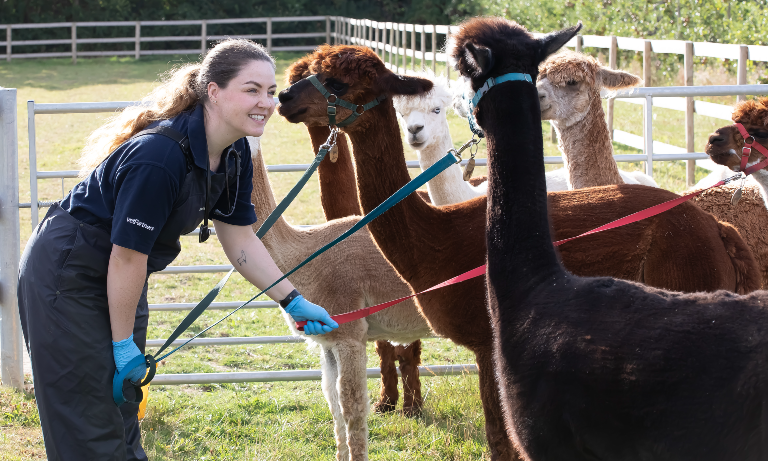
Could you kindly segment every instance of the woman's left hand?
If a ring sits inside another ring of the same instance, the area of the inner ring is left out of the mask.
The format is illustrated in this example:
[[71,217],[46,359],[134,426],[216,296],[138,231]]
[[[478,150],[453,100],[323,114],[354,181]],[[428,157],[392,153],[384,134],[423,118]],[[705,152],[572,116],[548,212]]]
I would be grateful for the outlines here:
[[296,321],[308,321],[304,328],[305,335],[317,335],[327,333],[335,329],[339,326],[330,316],[325,309],[304,299],[302,295],[297,296],[284,310]]

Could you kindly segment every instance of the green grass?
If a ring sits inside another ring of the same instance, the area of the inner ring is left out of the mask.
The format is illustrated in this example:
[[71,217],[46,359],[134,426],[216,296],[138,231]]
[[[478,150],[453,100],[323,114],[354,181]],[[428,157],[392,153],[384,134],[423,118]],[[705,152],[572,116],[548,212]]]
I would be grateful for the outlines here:
[[[318,382],[229,385],[153,386],[147,417],[142,424],[144,444],[152,460],[216,459],[334,459],[332,419]],[[182,56],[139,60],[114,58],[82,59],[74,66],[67,60],[20,60],[0,63],[0,85],[18,88],[20,202],[30,201],[26,100],[34,100],[39,103],[138,100],[157,84],[157,75],[186,60]],[[423,382],[426,407],[422,417],[410,419],[398,414],[369,416],[371,460],[459,459],[488,459],[476,376],[426,377]],[[319,369],[318,353],[302,344],[225,347],[189,347],[177,353],[161,366],[160,373]],[[36,119],[38,170],[76,170],[75,161],[87,135],[107,118],[109,114],[38,115]],[[0,458],[12,460],[45,457],[33,396],[0,388]],[[310,142],[303,125],[291,125],[275,114],[261,141],[267,164],[308,163],[313,155]],[[152,275],[149,296],[151,303],[197,302],[219,278],[221,274],[189,274],[177,276]],[[248,309],[240,312],[208,333],[207,337],[278,335],[289,334],[278,311]],[[285,215],[292,224],[314,224],[323,222],[317,182],[311,180]],[[201,245],[191,238],[182,239],[183,250],[175,265],[228,263],[215,237]],[[472,363],[472,354],[446,340],[425,340],[423,359],[424,364]],[[678,145],[683,145],[682,113],[657,108],[654,131],[657,140]],[[655,164],[655,177],[662,186],[677,191],[684,190],[684,162]],[[642,107],[617,102],[615,127],[640,135],[642,127]],[[184,313],[152,313],[148,338],[165,338],[179,322]],[[257,291],[236,274],[220,297],[221,301],[249,299]],[[454,143],[457,147],[471,137],[466,121],[450,113],[449,120]],[[62,197],[61,180],[40,180],[38,195],[43,201]],[[301,173],[278,173],[272,177],[278,199],[286,194]],[[696,116],[697,151],[707,135],[722,122]],[[226,311],[206,312],[190,330],[198,332],[222,316]],[[22,248],[31,233],[29,209],[20,210]],[[300,54],[278,54],[278,84],[284,88],[282,75],[286,66]],[[549,141],[549,123],[543,123],[545,155],[559,155],[556,144]],[[368,367],[379,366],[372,344],[368,347]],[[368,380],[370,399],[378,397],[378,380]],[[617,153],[638,153],[635,149],[615,145]],[[641,169],[640,163],[620,165],[624,170]],[[62,189],[69,190],[77,181],[65,180]],[[478,166],[475,175],[486,174],[486,169]],[[412,151],[405,149],[408,159],[416,159]],[[484,140],[478,154],[485,158]],[[697,170],[697,180],[706,173]]]

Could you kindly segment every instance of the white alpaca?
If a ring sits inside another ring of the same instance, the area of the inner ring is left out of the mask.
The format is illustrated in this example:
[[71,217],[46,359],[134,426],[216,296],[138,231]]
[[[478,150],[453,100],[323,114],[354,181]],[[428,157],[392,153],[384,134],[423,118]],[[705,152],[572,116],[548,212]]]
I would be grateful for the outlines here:
[[[469,88],[465,79],[460,79],[453,83],[456,87],[453,92],[452,103],[454,111],[462,118],[466,118],[468,113],[467,101],[463,97],[464,93],[470,94],[471,90],[466,89]],[[564,168],[560,168],[552,171],[546,172],[545,176],[546,182],[546,187],[548,192],[568,190],[568,171]],[[418,99],[416,96],[412,99]],[[421,169],[425,168],[423,164]],[[397,109],[397,101],[395,105]],[[463,177],[459,176],[460,180]],[[447,119],[446,124],[447,127]]]
[[[425,170],[444,157],[448,150],[454,148],[445,112],[453,99],[446,79],[430,76],[435,85],[430,92],[421,96],[395,96],[393,100],[395,108],[404,122],[403,128],[407,143],[417,154],[421,169]],[[461,202],[479,196],[485,195],[487,190],[487,182],[474,186],[463,180],[463,173],[460,165],[452,165],[426,184],[431,202],[435,205],[445,205]]]

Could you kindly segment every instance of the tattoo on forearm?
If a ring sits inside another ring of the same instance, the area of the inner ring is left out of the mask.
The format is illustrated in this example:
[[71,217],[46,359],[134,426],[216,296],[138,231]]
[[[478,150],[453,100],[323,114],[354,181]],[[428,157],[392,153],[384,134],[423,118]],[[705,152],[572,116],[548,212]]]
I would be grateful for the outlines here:
[[246,255],[244,251],[242,249],[240,258],[237,259],[238,264],[241,266],[246,263]]

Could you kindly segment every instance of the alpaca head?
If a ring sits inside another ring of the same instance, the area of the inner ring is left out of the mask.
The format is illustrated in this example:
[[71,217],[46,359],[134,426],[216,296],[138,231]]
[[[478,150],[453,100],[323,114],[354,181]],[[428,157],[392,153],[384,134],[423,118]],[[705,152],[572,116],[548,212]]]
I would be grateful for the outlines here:
[[416,150],[422,150],[435,142],[449,136],[448,125],[446,117],[446,109],[453,102],[447,79],[430,75],[423,76],[432,81],[434,85],[431,91],[419,95],[409,96],[399,95],[393,97],[394,108],[403,119],[406,139],[409,145]]
[[[323,45],[289,67],[287,71],[287,79],[291,86],[279,93],[280,106],[277,111],[291,123],[302,122],[310,126],[328,125],[327,103],[326,98],[305,78],[314,74],[320,83],[331,93],[353,104],[364,105],[381,95],[389,96],[422,94],[432,89],[432,82],[421,78],[401,76],[389,71],[375,52],[366,47],[342,45]],[[370,111],[366,111],[353,123],[344,129],[368,129],[375,119]],[[337,121],[342,121],[351,115],[352,111],[337,106]]]
[[600,100],[600,89],[605,88],[612,90],[636,86],[642,82],[640,78],[634,75],[602,66],[597,59],[587,55],[571,51],[567,51],[551,56],[539,66],[539,74],[537,84],[542,120],[553,120],[564,126],[570,126],[583,119],[588,114],[591,104]]
[[[735,125],[730,125],[718,129],[710,136],[705,151],[715,163],[727,166],[735,171],[739,170],[744,139]],[[740,102],[735,106],[732,116],[734,123],[741,123],[750,135],[754,137],[755,142],[768,148],[768,97],[756,100],[749,100]],[[757,149],[753,149],[748,161],[749,165],[760,161],[764,158]]]
[[564,46],[581,28],[581,22],[576,26],[548,34],[540,38],[536,38],[523,27],[515,22],[501,18],[473,18],[461,24],[459,32],[453,35],[447,47],[451,59],[459,73],[470,81],[472,91],[477,91],[489,77],[495,77],[514,72],[527,73],[535,80],[538,74],[538,66],[548,56]]

